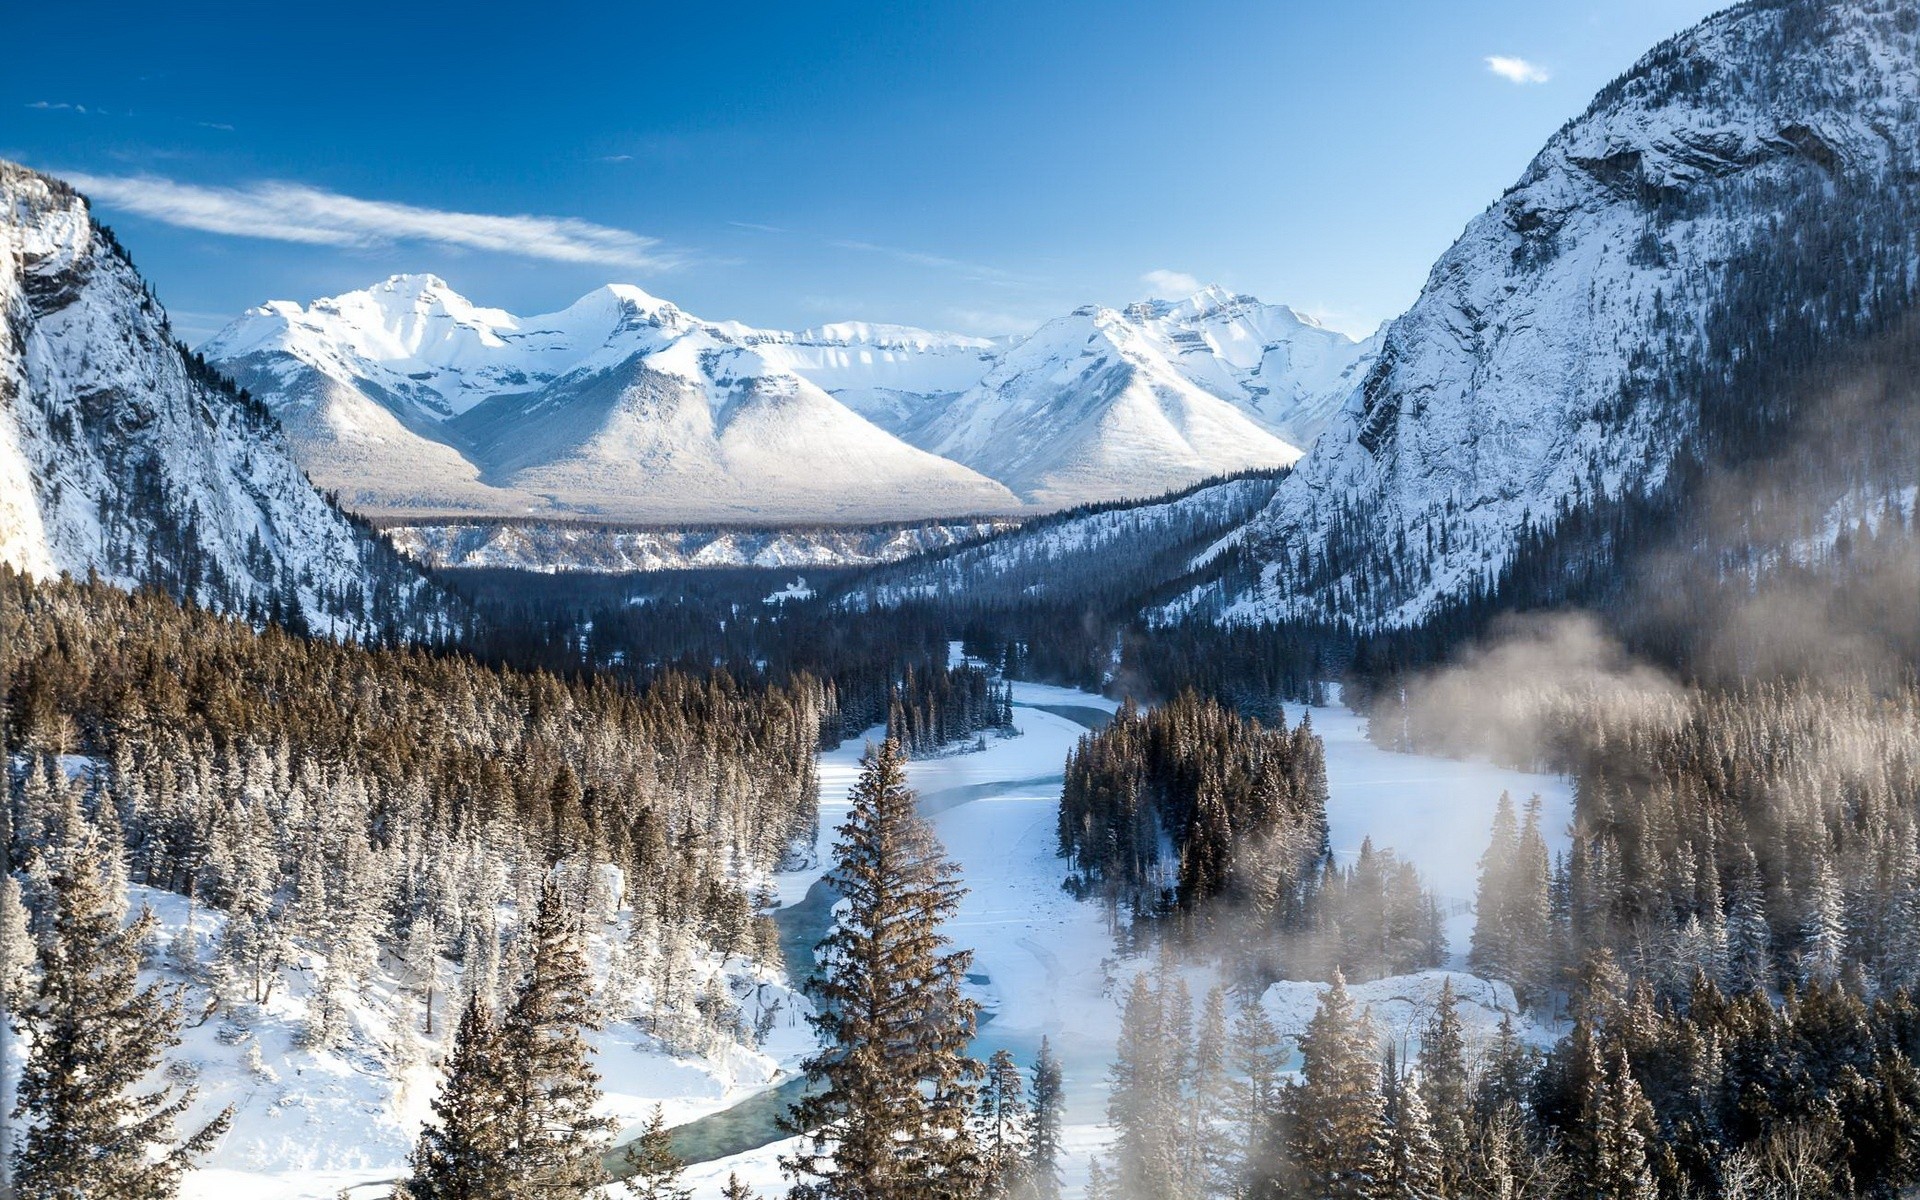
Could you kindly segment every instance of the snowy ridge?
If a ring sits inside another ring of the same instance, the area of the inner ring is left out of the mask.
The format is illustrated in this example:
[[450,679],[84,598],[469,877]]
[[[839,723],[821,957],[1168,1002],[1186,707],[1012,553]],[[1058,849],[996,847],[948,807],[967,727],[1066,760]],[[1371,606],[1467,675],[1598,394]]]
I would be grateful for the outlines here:
[[416,616],[424,585],[384,544],[335,509],[305,477],[271,418],[224,389],[186,359],[172,340],[166,315],[109,234],[92,223],[85,200],[58,181],[0,161],[0,504],[0,560],[38,576],[94,571],[123,588],[158,580],[209,604],[251,612],[298,608],[314,628],[345,634],[373,631],[385,616],[424,631],[432,618]]
[[271,405],[313,476],[355,509],[381,515],[470,513],[493,516],[570,513],[627,521],[763,520],[896,520],[995,514],[1149,495],[1225,472],[1289,464],[1320,427],[1368,350],[1283,308],[1211,289],[1188,300],[1082,311],[1020,343],[851,321],[794,333],[698,319],[634,286],[608,285],[559,312],[526,318],[472,304],[435,276],[404,276],[304,306],[280,300],[248,311],[204,346],[205,355]]
[[557,313],[525,318],[471,304],[434,276],[395,276],[373,287],[301,306],[280,301],[248,312],[207,344],[206,355],[266,400],[287,425],[299,453],[319,480],[368,512],[584,513],[620,520],[858,520],[1006,512],[1020,505],[1003,487],[897,440],[791,368],[795,363],[846,376],[851,362],[879,359],[879,378],[912,383],[922,355],[977,355],[977,348],[910,331],[851,328],[811,339],[698,320],[635,287],[610,284]]
[[[1726,262],[1774,233],[1767,218],[1788,198],[1815,195],[1873,196],[1881,186],[1911,186],[1911,177],[1892,168],[1919,140],[1920,84],[1910,6],[1890,0],[1790,1],[1739,5],[1654,50],[1547,144],[1515,186],[1472,223],[1436,265],[1416,305],[1380,335],[1379,356],[1310,457],[1284,486],[1246,539],[1269,563],[1261,584],[1224,608],[1229,621],[1348,614],[1375,625],[1405,624],[1494,577],[1527,524],[1551,524],[1561,509],[1595,495],[1656,487],[1691,430],[1687,416],[1630,399],[1699,346],[1704,315],[1726,286]],[[1410,552],[1397,573],[1377,553],[1403,539]]]
[[1089,307],[1048,324],[1006,353],[978,385],[945,405],[931,406],[904,431],[912,440],[1002,481],[1033,502],[1054,507],[1119,498],[1141,498],[1183,486],[1203,476],[1295,463],[1368,360],[1369,348],[1307,321],[1283,307],[1209,288],[1185,302],[1146,301],[1123,310]]
[[[1201,565],[1187,557],[1196,549],[1243,525],[1271,499],[1278,481],[1270,475],[1217,482],[1143,504],[1096,507],[1091,511],[1056,514],[978,543],[915,559],[866,577],[842,602],[854,608],[897,606],[914,600],[964,595],[976,601],[991,595],[1031,597],[1080,594],[1082,588],[1109,584],[1128,575],[1122,564],[1134,562],[1183,574]],[[1134,586],[1148,588],[1166,577],[1149,568],[1133,580]]]
[[890,563],[918,554],[982,540],[1011,527],[1009,521],[980,520],[899,527],[741,530],[667,530],[582,526],[559,523],[457,523],[396,525],[383,531],[396,548],[409,557],[434,568],[490,567],[540,571],[632,572],[721,567],[853,567]]

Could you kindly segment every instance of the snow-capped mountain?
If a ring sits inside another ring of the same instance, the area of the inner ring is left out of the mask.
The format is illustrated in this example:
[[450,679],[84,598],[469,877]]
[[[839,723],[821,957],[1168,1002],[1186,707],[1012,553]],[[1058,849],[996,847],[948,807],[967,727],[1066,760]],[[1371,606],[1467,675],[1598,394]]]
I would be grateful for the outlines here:
[[121,587],[156,582],[215,606],[284,618],[297,612],[317,628],[344,634],[375,631],[388,622],[425,631],[424,582],[383,543],[332,506],[304,476],[271,416],[236,394],[173,341],[166,315],[109,232],[92,221],[86,199],[57,180],[0,160],[0,499],[0,560],[38,577],[93,571]]
[[631,285],[606,286],[558,313],[526,318],[472,304],[434,276],[396,276],[370,288],[302,305],[280,301],[249,311],[204,346],[204,354],[279,413],[310,472],[354,508],[377,513],[582,513],[628,521],[848,521],[987,514],[1152,494],[1228,471],[1290,463],[1318,427],[1341,378],[1364,360],[1365,348],[1277,307],[1211,290],[1184,302],[1084,311],[1019,344],[895,325],[841,323],[795,333],[701,320]]
[[868,327],[841,327],[794,336],[699,320],[633,286],[605,286],[558,313],[526,318],[474,306],[433,276],[397,276],[366,290],[301,305],[279,302],[250,311],[206,345],[206,354],[280,413],[314,476],[358,508],[390,514],[409,511],[568,512],[647,521],[898,519],[1011,511],[1021,507],[1014,495],[982,475],[907,445],[835,398],[800,367],[842,384],[923,386],[977,355],[986,343]]
[[[1244,537],[1268,564],[1260,582],[1224,609],[1228,619],[1349,614],[1376,625],[1403,624],[1494,581],[1527,530],[1549,528],[1593,498],[1655,489],[1699,425],[1696,399],[1675,381],[1706,359],[1710,329],[1743,330],[1786,313],[1840,311],[1832,286],[1838,263],[1858,255],[1833,241],[1883,227],[1882,213],[1913,208],[1920,129],[1920,56],[1910,0],[1768,0],[1734,7],[1655,49],[1551,139],[1514,186],[1472,223],[1437,264],[1413,309],[1384,329],[1375,360],[1315,450]],[[1905,250],[1858,295],[1888,301],[1920,270]]]
[[1370,349],[1296,316],[1292,310],[1210,288],[1182,302],[1150,301],[1121,310],[1089,306],[1050,323],[1004,354],[982,381],[949,403],[929,407],[901,432],[913,441],[1002,481],[1024,497],[1049,507],[1160,494],[1211,474],[1292,464],[1317,434],[1348,384],[1362,371]]

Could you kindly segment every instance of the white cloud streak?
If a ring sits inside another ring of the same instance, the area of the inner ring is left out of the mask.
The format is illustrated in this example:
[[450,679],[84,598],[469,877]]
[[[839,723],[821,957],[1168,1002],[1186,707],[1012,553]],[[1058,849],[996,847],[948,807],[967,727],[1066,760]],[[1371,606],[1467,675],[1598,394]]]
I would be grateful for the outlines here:
[[1516,85],[1534,85],[1547,83],[1552,77],[1545,68],[1519,57],[1493,55],[1485,58],[1486,66],[1490,72]]
[[552,261],[613,265],[641,269],[672,269],[681,259],[654,238],[574,218],[466,213],[353,197],[296,183],[264,181],[237,187],[206,187],[153,176],[101,176],[69,172],[64,178],[97,202],[179,227],[227,235],[350,248],[370,248],[409,240]]
[[1149,288],[1149,297],[1156,299],[1183,300],[1203,290],[1204,286],[1198,278],[1188,273],[1164,269],[1147,271],[1139,280]]

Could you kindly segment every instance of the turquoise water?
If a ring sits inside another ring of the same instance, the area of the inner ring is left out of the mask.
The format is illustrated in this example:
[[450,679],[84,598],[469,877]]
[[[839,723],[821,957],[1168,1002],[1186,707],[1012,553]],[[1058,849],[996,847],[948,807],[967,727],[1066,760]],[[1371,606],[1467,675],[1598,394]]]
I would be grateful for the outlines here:
[[[780,1120],[808,1090],[804,1077],[795,1076],[768,1090],[751,1095],[733,1106],[670,1129],[675,1153],[688,1163],[701,1163],[745,1153],[789,1136],[780,1128]],[[838,894],[825,879],[815,880],[801,900],[771,913],[779,932],[779,942],[790,979],[807,979],[816,967],[815,947],[830,929]],[[920,795],[919,810],[928,816],[1011,790],[1059,783],[1063,776],[1055,774],[1027,779],[990,781],[937,790]],[[996,1030],[991,1011],[982,1011],[971,1051],[982,1062],[998,1049],[1009,1049],[1023,1065],[1031,1063],[1038,1054],[1038,1036]],[[1072,705],[1020,705],[1046,711],[1094,730],[1104,725],[1112,715],[1101,708]],[[620,1146],[606,1160],[616,1178],[623,1177]],[[969,982],[984,990],[992,983],[985,975],[969,975]]]

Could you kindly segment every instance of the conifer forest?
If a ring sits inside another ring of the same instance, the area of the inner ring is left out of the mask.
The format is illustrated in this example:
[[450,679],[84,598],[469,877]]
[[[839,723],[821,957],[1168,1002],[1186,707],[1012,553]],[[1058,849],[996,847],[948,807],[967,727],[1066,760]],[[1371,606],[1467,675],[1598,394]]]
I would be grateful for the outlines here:
[[[239,6],[188,22],[10,13],[0,158],[0,1200],[1892,1200],[1920,1195],[1920,7],[1910,0],[1681,0],[1655,5],[1115,5],[682,8],[377,13],[337,0],[302,16]],[[1298,309],[1240,289],[1297,287]]]

